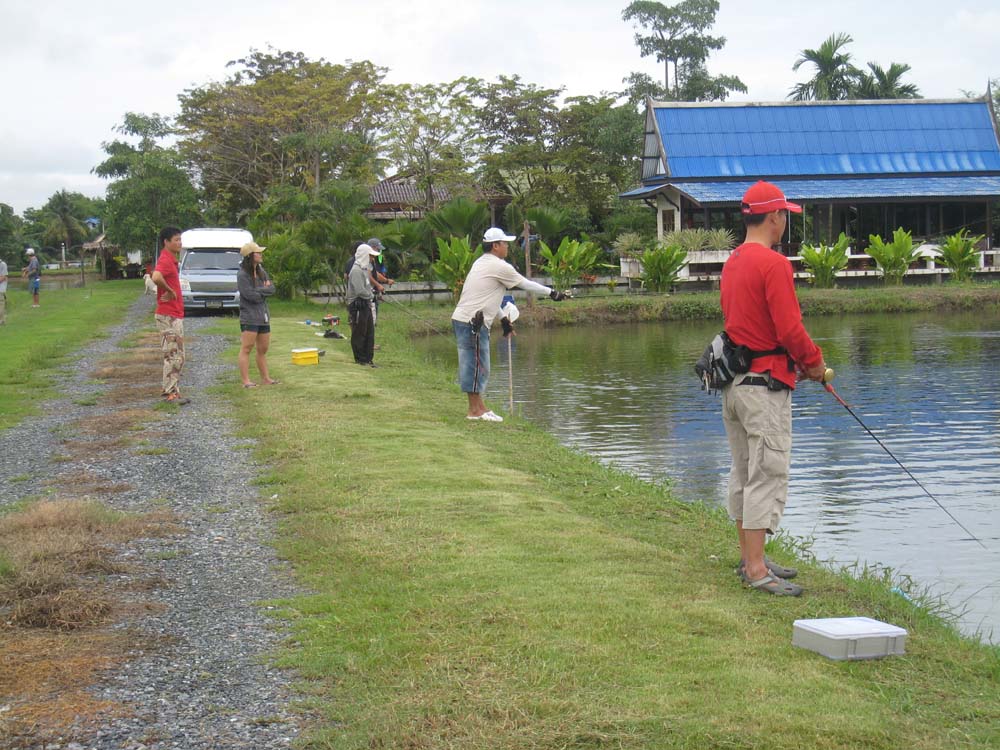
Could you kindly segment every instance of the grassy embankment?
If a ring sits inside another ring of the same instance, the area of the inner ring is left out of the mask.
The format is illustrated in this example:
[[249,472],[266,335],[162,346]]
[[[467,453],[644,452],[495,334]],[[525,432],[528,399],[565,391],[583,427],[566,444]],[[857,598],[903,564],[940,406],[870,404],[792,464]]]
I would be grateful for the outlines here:
[[[873,314],[930,311],[962,311],[1000,308],[1000,285],[965,285],[949,284],[932,286],[876,287],[842,290],[821,290],[800,287],[798,294],[804,316],[839,314]],[[718,292],[700,292],[670,295],[650,295],[580,296],[567,305],[542,305],[535,308],[536,314],[527,316],[525,322],[545,325],[576,324],[584,322],[623,322],[669,320],[722,319]]]
[[105,334],[103,329],[122,318],[128,305],[141,293],[142,281],[95,282],[85,287],[54,291],[43,290],[40,308],[32,308],[30,295],[24,289],[8,289],[7,325],[0,327],[0,428],[5,428],[36,412],[37,404],[48,396],[52,373],[86,343]]
[[[352,364],[348,341],[321,340],[297,320],[319,317],[317,308],[275,305],[270,363],[282,386],[242,390],[235,375],[226,388],[248,433],[260,439],[259,459],[271,469],[260,481],[282,519],[278,546],[313,594],[282,603],[295,637],[280,661],[299,670],[322,721],[310,734],[310,746],[337,748],[947,748],[1000,746],[1000,649],[973,644],[933,615],[890,592],[886,577],[871,571],[857,581],[800,560],[806,595],[799,599],[772,598],[742,588],[733,572],[737,557],[731,526],[719,512],[674,501],[667,490],[601,466],[519,419],[497,424],[469,422],[451,370],[429,362],[409,337],[424,326],[395,305],[382,304],[376,371]],[[793,619],[864,614],[905,627],[911,633],[905,657],[862,663],[836,663],[790,646]],[[717,294],[540,303],[533,318],[546,322],[717,316]],[[904,290],[803,294],[806,309],[885,311],[956,303],[998,309],[998,290]],[[318,367],[292,367],[288,350],[312,345],[328,350]],[[418,306],[411,309],[446,330],[449,307]],[[786,542],[770,551],[788,563],[796,552]]]

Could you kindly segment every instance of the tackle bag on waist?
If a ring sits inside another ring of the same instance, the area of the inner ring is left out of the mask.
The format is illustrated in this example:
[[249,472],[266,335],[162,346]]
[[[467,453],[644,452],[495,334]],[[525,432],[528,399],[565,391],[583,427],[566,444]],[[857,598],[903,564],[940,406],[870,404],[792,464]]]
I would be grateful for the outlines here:
[[695,370],[702,382],[702,390],[717,391],[734,380],[736,375],[749,372],[754,359],[763,356],[786,353],[783,347],[762,351],[755,351],[744,345],[736,345],[724,330],[712,339],[695,365]]

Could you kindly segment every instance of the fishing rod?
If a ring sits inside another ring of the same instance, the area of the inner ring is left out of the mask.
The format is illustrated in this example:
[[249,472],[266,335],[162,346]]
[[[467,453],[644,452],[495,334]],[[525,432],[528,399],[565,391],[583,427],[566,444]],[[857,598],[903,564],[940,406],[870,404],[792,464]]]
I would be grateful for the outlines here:
[[851,415],[859,424],[923,491],[933,501],[947,514],[949,518],[984,549],[988,549],[985,544],[970,531],[931,493],[927,489],[892,452],[866,425],[846,402],[841,398],[832,385],[834,374],[833,369],[827,368],[822,379],[823,386]]
[[425,319],[411,311],[407,306],[388,295],[384,295],[383,298],[392,301],[409,315],[430,328],[434,332],[442,336],[449,338],[451,338],[451,335],[441,331],[434,325]]
[[[414,313],[405,305],[401,302],[388,295],[383,295],[382,299],[391,301],[401,308],[410,316],[427,326],[434,332],[447,338],[452,338],[451,334],[443,332],[430,322],[424,318]],[[573,295],[568,292],[564,292],[566,298],[572,299]]]

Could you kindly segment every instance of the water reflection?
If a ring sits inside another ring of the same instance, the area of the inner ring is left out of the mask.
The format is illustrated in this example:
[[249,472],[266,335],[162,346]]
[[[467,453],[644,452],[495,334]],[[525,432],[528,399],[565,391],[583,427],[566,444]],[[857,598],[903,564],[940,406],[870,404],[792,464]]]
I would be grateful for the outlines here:
[[[837,373],[837,389],[858,415],[940,502],[987,546],[988,552],[973,541],[896,465],[840,405],[814,383],[795,391],[794,440],[790,500],[783,527],[797,536],[812,538],[817,555],[846,565],[858,560],[885,564],[910,575],[946,597],[953,607],[967,610],[960,623],[966,632],[983,632],[1000,642],[1000,449],[1000,377],[1000,322],[995,315],[921,315],[819,318],[806,323]],[[719,327],[718,323],[667,323],[522,332],[515,340],[512,364],[516,408],[566,443],[645,478],[671,481],[680,498],[722,502],[729,458],[718,399],[702,392],[691,368],[702,347]],[[506,345],[496,350],[490,400],[496,408],[507,400]],[[453,360],[455,351],[443,338],[430,344]]]

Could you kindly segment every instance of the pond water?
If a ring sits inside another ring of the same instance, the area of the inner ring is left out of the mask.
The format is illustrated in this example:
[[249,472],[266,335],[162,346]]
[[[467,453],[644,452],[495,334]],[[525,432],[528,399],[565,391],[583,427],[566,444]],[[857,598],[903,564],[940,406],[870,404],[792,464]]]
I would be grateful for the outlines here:
[[[81,286],[81,279],[78,269],[76,273],[66,274],[42,273],[40,287],[41,292],[67,289]],[[23,292],[27,295],[28,283],[26,279],[20,278],[18,270],[11,267],[11,273],[9,280],[8,293]],[[102,276],[98,273],[86,272],[85,276],[86,284],[88,285],[102,281]]]
[[[811,541],[811,550],[821,559],[845,566],[857,562],[886,565],[944,598],[963,631],[1000,643],[1000,316],[936,314],[815,318],[805,323],[837,374],[834,386],[859,417],[940,502],[988,549],[983,549],[916,485],[833,397],[813,382],[801,384],[794,395],[792,474],[783,530]],[[719,398],[701,391],[692,364],[721,324],[696,322],[521,330],[513,345],[514,409],[570,445],[644,478],[669,481],[679,498],[724,503],[729,457]],[[506,410],[508,398],[507,349],[497,331],[494,336],[493,373],[487,400],[493,408]],[[454,345],[441,336],[428,343],[441,356],[455,360]]]

